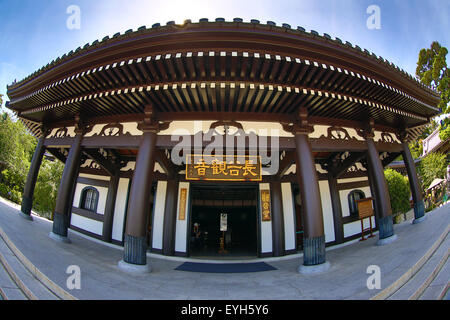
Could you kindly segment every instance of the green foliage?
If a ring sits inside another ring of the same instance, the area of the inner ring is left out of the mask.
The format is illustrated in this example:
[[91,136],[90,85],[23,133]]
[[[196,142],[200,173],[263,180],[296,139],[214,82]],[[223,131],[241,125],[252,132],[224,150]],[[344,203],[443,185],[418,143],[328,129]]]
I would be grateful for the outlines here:
[[410,192],[408,179],[396,171],[392,169],[388,169],[384,171],[385,176],[388,186],[391,204],[392,209],[394,216],[400,214],[405,213],[410,210],[410,204],[409,200],[410,196]]
[[441,153],[431,153],[422,159],[419,169],[420,175],[422,179],[422,185],[424,192],[426,190],[435,178],[441,178],[441,179],[445,178],[447,167],[446,155]]
[[[37,142],[35,138],[28,133],[22,122],[12,120],[6,112],[0,115],[0,195],[19,204],[22,202],[22,194],[27,177],[30,164]],[[50,217],[55,207],[58,188],[62,174],[64,165],[58,161],[49,161],[44,158],[41,165],[34,193],[33,202],[33,209],[45,217]]]
[[47,218],[51,218],[51,214],[54,210],[56,203],[57,193],[64,166],[64,164],[56,160],[54,162],[44,159],[43,160],[40,169],[34,193],[33,200],[33,208],[43,216]]
[[450,138],[450,117],[448,117],[441,122],[439,129],[440,129],[439,136],[441,140],[441,141],[445,141]]
[[436,89],[441,95],[441,100],[439,106],[442,110],[444,114],[450,112],[449,104],[450,100],[450,71],[447,66],[446,57],[448,52],[447,48],[441,46],[438,42],[435,41],[431,44],[430,49],[422,49],[419,54],[416,71],[416,75],[419,77],[421,82]]

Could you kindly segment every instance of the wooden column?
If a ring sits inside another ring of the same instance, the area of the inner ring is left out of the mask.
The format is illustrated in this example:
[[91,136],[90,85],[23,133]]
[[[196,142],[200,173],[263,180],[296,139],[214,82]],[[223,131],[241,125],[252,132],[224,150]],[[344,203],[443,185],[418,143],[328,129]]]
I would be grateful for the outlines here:
[[409,146],[406,140],[407,134],[399,135],[399,137],[402,143],[402,154],[409,180],[410,188],[413,200],[414,206],[414,216],[415,218],[413,223],[417,223],[423,221],[425,214],[425,209],[423,200],[421,187],[418,179],[416,170],[413,158],[410,151]]
[[334,224],[335,240],[337,244],[344,242],[344,234],[342,216],[342,209],[340,197],[339,192],[337,185],[337,179],[330,172],[328,176],[328,181],[333,213],[333,220]]
[[[302,108],[299,114],[299,120],[294,126],[292,132],[295,137],[297,172],[298,177],[302,202],[304,210],[302,219],[304,228],[303,245],[303,266],[312,266],[321,265],[326,263],[325,254],[325,239],[322,209],[319,186],[315,164],[311,146],[309,141],[308,134],[314,129],[307,123],[307,113],[306,109]],[[305,268],[299,267],[299,272],[310,272]]]
[[53,226],[53,230],[50,236],[55,239],[68,242],[67,233],[70,222],[70,214],[69,210],[71,209],[72,205],[71,201],[72,197],[74,180],[77,178],[78,169],[80,164],[81,151],[82,149],[81,144],[83,137],[83,132],[77,130],[73,143],[70,149],[68,157],[66,161],[62,177],[58,191],[58,194],[55,208]]
[[176,218],[178,198],[178,189],[179,183],[175,180],[168,180],[167,184],[165,206],[164,216],[163,235],[163,246],[162,251],[163,255],[172,256],[175,254],[175,240],[176,222]]
[[117,191],[120,178],[119,174],[117,171],[115,175],[111,176],[108,187],[108,192],[106,202],[104,218],[103,225],[103,230],[102,235],[103,241],[107,242],[111,242],[112,238],[112,233],[114,214],[115,204],[117,195]]
[[43,136],[39,139],[32,159],[24,189],[21,207],[21,212],[23,217],[29,220],[32,220],[31,214],[33,198],[34,191],[39,172],[39,171],[45,150],[44,142],[46,134],[46,131],[44,131]]
[[123,261],[119,262],[119,266],[129,271],[149,272],[149,267],[146,260],[147,245],[146,241],[147,225],[148,216],[150,211],[150,196],[153,177],[155,158],[155,148],[159,126],[158,122],[154,117],[153,108],[149,105],[145,110],[144,120],[138,127],[143,133],[142,139],[137,157],[130,193],[126,225]]
[[[364,135],[368,149],[367,152],[367,160],[372,182],[373,190],[375,194],[377,220],[379,231],[379,240],[381,240],[393,237],[391,240],[395,240],[394,235],[392,213],[389,194],[386,179],[385,181],[384,170],[380,158],[373,139],[374,136],[373,131],[373,121],[372,124],[365,130]],[[379,244],[383,244],[389,242],[388,240],[384,241],[379,241]]]
[[285,252],[284,220],[282,200],[281,181],[275,181],[270,183],[271,202],[272,216],[272,230],[273,256],[283,256]]

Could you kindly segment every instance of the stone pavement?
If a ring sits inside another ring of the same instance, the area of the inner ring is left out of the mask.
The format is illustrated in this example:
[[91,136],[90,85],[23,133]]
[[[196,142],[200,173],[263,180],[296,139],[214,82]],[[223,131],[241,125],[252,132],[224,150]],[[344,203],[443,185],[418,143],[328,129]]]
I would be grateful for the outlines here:
[[[279,269],[274,271],[234,274],[197,273],[173,270],[184,260],[150,255],[147,262],[151,264],[152,273],[140,275],[126,273],[117,267],[118,261],[122,259],[122,248],[93,241],[69,229],[70,244],[62,243],[50,239],[48,235],[52,228],[52,222],[34,216],[34,221],[27,221],[18,215],[20,208],[0,198],[0,226],[17,248],[42,272],[49,278],[78,299],[162,299],[193,300],[272,299],[369,299],[393,283],[423,257],[450,224],[450,203],[427,214],[427,220],[413,226],[409,220],[393,227],[399,239],[388,245],[376,247],[377,236],[361,243],[357,241],[347,245],[327,249],[327,259],[332,267],[325,273],[313,275],[301,275],[296,271],[302,260],[299,255],[289,256],[279,259],[260,259]],[[78,265],[81,270],[81,289],[69,290],[65,284],[69,275],[66,271],[69,265]],[[381,270],[381,289],[369,290],[365,284],[369,275],[366,271],[369,265],[378,265]],[[448,246],[449,241],[442,244]]]

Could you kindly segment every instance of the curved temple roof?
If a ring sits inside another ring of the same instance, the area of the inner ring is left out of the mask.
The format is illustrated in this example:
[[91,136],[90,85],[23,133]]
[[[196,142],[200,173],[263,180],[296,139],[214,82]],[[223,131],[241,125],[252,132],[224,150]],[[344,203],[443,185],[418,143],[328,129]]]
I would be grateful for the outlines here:
[[150,28],[141,27],[136,32],[131,30],[88,44],[57,59],[20,82],[8,86],[9,108],[15,111],[33,133],[38,134],[40,125],[54,126],[72,121],[76,113],[93,122],[101,122],[118,116],[128,119],[137,118],[147,104],[153,104],[160,118],[165,120],[208,119],[218,120],[227,117],[237,120],[250,120],[291,122],[299,106],[307,106],[310,116],[317,119],[326,118],[361,121],[373,118],[376,124],[396,128],[413,128],[422,125],[441,111],[436,108],[440,96],[391,63],[367,51],[325,34],[321,37],[315,30],[308,33],[300,26],[296,31],[288,25],[277,26],[272,21],[262,25],[256,19],[248,23],[237,18],[231,23],[219,18],[213,23],[201,18],[200,23],[192,23],[188,19],[182,26],[169,21],[166,26],[154,25]]

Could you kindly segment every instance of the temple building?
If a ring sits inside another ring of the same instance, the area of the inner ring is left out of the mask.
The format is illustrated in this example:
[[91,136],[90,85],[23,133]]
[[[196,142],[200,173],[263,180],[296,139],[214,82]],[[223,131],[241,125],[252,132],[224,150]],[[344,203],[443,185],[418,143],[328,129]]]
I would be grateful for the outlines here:
[[146,252],[170,256],[193,257],[201,259],[239,257],[251,258],[276,257],[303,252],[303,260],[299,262],[299,272],[326,269],[328,265],[324,248],[361,237],[361,225],[358,214],[357,200],[371,198],[375,214],[370,218],[378,234],[378,244],[383,245],[395,240],[390,200],[383,169],[401,154],[404,158],[412,193],[416,223],[424,219],[422,194],[408,144],[438,112],[439,95],[388,61],[348,42],[285,24],[246,22],[239,18],[229,22],[219,18],[212,22],[202,18],[197,24],[188,20],[181,25],[170,22],[118,33],[69,52],[21,81],[8,86],[9,108],[13,110],[33,135],[39,139],[24,190],[21,215],[30,219],[34,187],[44,151],[65,163],[54,214],[52,239],[69,242],[68,228],[123,247],[123,259],[118,266],[128,270],[150,270]]

